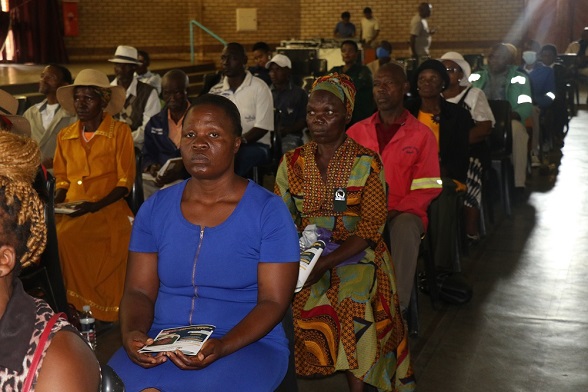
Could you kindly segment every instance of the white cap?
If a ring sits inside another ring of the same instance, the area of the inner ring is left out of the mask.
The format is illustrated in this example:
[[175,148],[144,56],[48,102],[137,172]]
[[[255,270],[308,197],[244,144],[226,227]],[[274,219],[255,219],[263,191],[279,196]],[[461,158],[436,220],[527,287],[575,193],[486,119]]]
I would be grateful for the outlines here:
[[292,67],[291,60],[285,55],[281,54],[277,54],[266,64],[266,68],[269,69],[272,62],[279,66],[283,68],[285,67],[291,69]]

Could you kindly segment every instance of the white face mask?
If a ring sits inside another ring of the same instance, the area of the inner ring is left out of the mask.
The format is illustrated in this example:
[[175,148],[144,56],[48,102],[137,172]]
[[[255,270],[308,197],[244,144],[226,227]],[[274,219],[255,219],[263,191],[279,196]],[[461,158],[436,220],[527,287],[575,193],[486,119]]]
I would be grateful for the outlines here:
[[522,57],[524,61],[527,65],[531,65],[535,63],[537,59],[537,53],[533,51],[524,51],[522,55]]

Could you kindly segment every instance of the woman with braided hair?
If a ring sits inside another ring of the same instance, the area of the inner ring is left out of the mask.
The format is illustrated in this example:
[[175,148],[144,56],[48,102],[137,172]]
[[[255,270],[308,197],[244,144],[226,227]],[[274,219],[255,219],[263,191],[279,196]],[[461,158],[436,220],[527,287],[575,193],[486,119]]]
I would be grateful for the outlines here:
[[133,185],[135,176],[135,161],[133,141],[128,125],[113,119],[112,115],[121,111],[125,100],[125,93],[122,87],[110,85],[106,74],[92,69],[81,70],[72,85],[60,87],[57,92],[57,99],[66,111],[76,113],[80,120],[61,130],[57,138],[57,146],[54,158],[54,172],[56,180],[55,203],[70,202],[78,203],[73,214],[56,216],[59,253],[68,300],[80,311],[84,305],[90,305],[97,320],[109,322],[117,320],[120,300],[122,296],[133,215],[124,198]]
[[17,277],[22,267],[38,261],[46,242],[46,228],[42,203],[31,185],[40,164],[41,155],[38,145],[31,139],[0,130],[0,390],[27,391],[97,391],[99,383],[99,365],[91,350],[74,328],[63,319],[54,318],[54,313],[44,301],[30,297],[24,290],[20,281]]
[[312,141],[284,155],[276,176],[275,193],[281,196],[288,207],[300,233],[312,224],[331,233],[330,240],[301,291],[295,295],[293,306],[295,337],[295,362],[297,374],[303,376],[329,375],[339,371],[345,371],[350,391],[364,391],[365,383],[384,391],[410,391],[414,389],[414,380],[408,350],[407,332],[400,312],[393,267],[382,234],[387,215],[385,181],[382,163],[377,153],[362,146],[346,136],[345,128],[351,119],[354,108],[355,86],[347,75],[336,73],[316,79],[307,104],[307,125],[311,133]]

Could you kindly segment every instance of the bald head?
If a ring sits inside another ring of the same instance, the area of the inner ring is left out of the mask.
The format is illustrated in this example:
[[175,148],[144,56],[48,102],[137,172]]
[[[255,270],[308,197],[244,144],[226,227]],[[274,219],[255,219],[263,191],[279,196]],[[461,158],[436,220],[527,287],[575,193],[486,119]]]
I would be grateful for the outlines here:
[[404,68],[395,62],[391,62],[380,66],[374,77],[373,96],[379,111],[384,118],[388,115],[394,115],[403,110],[403,102],[405,94],[408,92],[409,86]]
[[401,82],[407,82],[407,76],[405,71],[403,67],[399,64],[395,62],[392,62],[381,65],[377,70],[376,75],[385,74],[392,78]]
[[185,72],[179,69],[173,69],[164,74],[164,75],[162,79],[162,84],[164,84],[166,80],[172,80],[177,81],[179,86],[184,90],[186,90],[189,84],[189,78]]
[[162,79],[162,96],[169,110],[173,113],[179,113],[183,114],[188,105],[188,95],[187,91],[189,84],[189,79],[185,72],[179,69],[174,69],[167,72]]

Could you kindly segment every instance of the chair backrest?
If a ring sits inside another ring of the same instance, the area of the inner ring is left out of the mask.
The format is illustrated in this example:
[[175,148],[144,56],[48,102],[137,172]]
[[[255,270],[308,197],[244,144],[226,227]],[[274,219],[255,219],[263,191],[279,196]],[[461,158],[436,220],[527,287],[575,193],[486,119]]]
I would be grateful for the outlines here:
[[472,72],[475,72],[479,70],[483,67],[484,63],[484,55],[482,54],[464,54],[463,56],[465,60],[469,63]]
[[16,98],[18,102],[18,106],[17,115],[23,115],[26,110],[30,107],[30,103],[27,97],[25,96],[17,96],[14,98]]
[[198,95],[200,96],[205,94],[209,92],[211,88],[221,81],[222,77],[222,75],[220,71],[219,72],[209,73],[204,74],[203,77],[203,85],[201,90],[199,94]]
[[130,192],[125,198],[132,212],[136,215],[140,207],[144,201],[144,197],[142,179],[142,151],[136,147],[134,148],[135,152],[136,173],[134,182]]
[[281,121],[281,111],[274,108],[274,130],[271,134],[271,143],[272,165],[276,171],[282,156],[283,155],[282,146],[281,134],[279,132]]
[[108,365],[105,364],[100,366],[101,374],[100,392],[123,392],[126,390],[123,382],[115,371]]
[[492,130],[492,132],[488,139],[490,149],[493,154],[510,154],[512,151],[512,131],[511,106],[509,102],[504,100],[489,100],[488,102],[493,114],[495,118],[495,124]]
[[[45,275],[48,280],[50,293],[45,293],[44,298],[56,312],[64,312],[69,318],[70,312],[67,302],[66,293],[60,263],[54,209],[55,178],[49,173],[47,173],[47,178],[44,185],[45,189],[37,189],[37,191],[45,202],[45,217],[47,229],[47,243],[44,251],[41,255],[39,265],[30,267],[22,271],[20,277],[27,290],[27,285],[34,290],[39,283],[38,280],[43,280]],[[46,270],[46,276],[41,270]]]
[[558,54],[557,59],[556,61],[561,64],[567,69],[569,70],[573,70],[576,68],[578,55],[574,54]]

